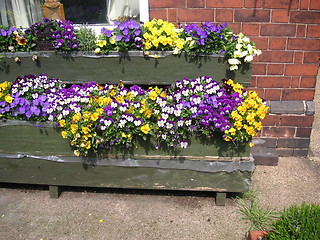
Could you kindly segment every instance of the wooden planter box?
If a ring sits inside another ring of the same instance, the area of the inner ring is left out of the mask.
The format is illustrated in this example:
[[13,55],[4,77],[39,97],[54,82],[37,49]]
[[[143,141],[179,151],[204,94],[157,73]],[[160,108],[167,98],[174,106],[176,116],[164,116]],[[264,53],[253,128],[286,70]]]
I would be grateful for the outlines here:
[[[118,188],[156,189],[207,191],[217,192],[217,204],[223,206],[227,192],[244,192],[248,190],[254,165],[249,147],[245,145],[236,147],[233,143],[223,141],[221,136],[211,140],[193,139],[191,145],[183,151],[175,152],[154,150],[147,142],[142,142],[140,148],[130,152],[125,153],[115,149],[98,157],[94,156],[84,158],[74,156],[67,139],[62,139],[58,129],[48,123],[41,123],[42,127],[35,127],[36,123],[21,121],[0,122],[0,182],[49,185],[51,197],[59,197],[59,186],[107,187]],[[129,85],[168,85],[183,78],[194,78],[207,75],[216,80],[231,78],[244,85],[249,85],[251,78],[251,65],[244,65],[236,72],[229,71],[229,66],[226,60],[221,55],[200,56],[191,60],[187,55],[173,56],[171,52],[152,52],[147,56],[141,51],[130,52],[127,54],[111,53],[107,55],[97,55],[93,53],[83,53],[79,52],[67,54],[47,51],[49,52],[5,53],[0,64],[0,80],[13,82],[19,76],[44,73],[50,77],[58,78],[67,83],[83,83],[93,81],[101,84],[108,83],[117,84],[120,80]],[[32,55],[37,55],[38,59],[32,62]],[[18,55],[20,62],[13,61]]]
[[67,140],[62,138],[59,131],[50,123],[38,123],[23,121],[8,121],[0,123],[1,138],[0,153],[0,182],[49,185],[52,197],[59,197],[59,186],[105,187],[116,188],[151,189],[176,190],[209,191],[217,192],[217,204],[223,205],[227,192],[243,192],[248,190],[252,172],[254,168],[253,160],[250,156],[250,149],[245,145],[236,147],[232,143],[226,142],[219,138],[206,141],[199,139],[192,139],[191,145],[184,151],[169,152],[152,149],[147,143],[141,143],[141,147],[131,152],[125,152],[116,150],[96,156],[86,157],[75,157]]
[[[191,79],[206,75],[212,77],[216,80],[220,80],[224,78],[230,78],[244,85],[249,85],[251,81],[251,69],[250,64],[243,64],[239,70],[235,71],[229,71],[229,66],[226,59],[221,55],[203,55],[192,59],[186,55],[175,56],[170,52],[151,52],[147,57],[143,51],[131,51],[126,54],[120,54],[116,52],[112,52],[106,55],[97,55],[93,53],[88,53],[76,52],[68,54],[58,52],[48,51],[46,52],[33,52],[5,53],[0,64],[0,78],[11,82],[15,80],[17,76],[23,76],[26,74],[40,74],[44,73],[51,77],[59,78],[66,83],[82,83],[92,81],[102,84],[106,83],[117,84],[121,79],[125,84],[132,85],[168,85],[183,78],[187,78]],[[32,61],[32,55],[38,56],[37,60]],[[18,56],[21,62],[15,62],[14,58]]]

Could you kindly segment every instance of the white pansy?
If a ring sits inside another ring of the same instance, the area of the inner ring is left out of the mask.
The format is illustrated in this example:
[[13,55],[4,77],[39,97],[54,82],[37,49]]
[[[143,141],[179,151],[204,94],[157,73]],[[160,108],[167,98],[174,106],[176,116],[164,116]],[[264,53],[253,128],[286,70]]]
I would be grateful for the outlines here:
[[253,56],[251,55],[249,55],[245,57],[244,61],[247,62],[251,62],[253,60]]
[[238,65],[231,65],[230,68],[231,71],[238,70]]
[[241,63],[238,59],[232,58],[234,59],[228,59],[228,63],[231,65],[236,65]]
[[238,50],[242,48],[243,46],[243,45],[239,43],[237,44],[236,45],[236,49],[238,49]]

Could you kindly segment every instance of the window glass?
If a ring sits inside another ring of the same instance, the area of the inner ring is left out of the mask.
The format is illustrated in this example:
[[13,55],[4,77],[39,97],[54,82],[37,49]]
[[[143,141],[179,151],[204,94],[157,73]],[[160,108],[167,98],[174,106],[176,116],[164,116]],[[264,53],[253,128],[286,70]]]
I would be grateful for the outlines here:
[[[60,0],[64,7],[64,11],[66,20],[70,20],[76,24],[111,24],[119,17],[127,16],[136,18],[138,21],[140,18],[140,8],[142,12],[141,16],[145,22],[148,17],[148,0],[71,0]],[[46,0],[0,0],[0,24],[8,26],[24,27],[25,28],[36,22],[41,21],[43,17],[42,5]]]
[[85,0],[60,0],[64,7],[65,14],[65,18],[68,20],[72,21],[74,23],[79,23],[97,24],[106,23],[108,22],[107,15],[107,1],[105,0],[89,0],[91,1]]
[[125,16],[134,17],[139,19],[140,11],[139,4],[139,0],[84,0],[60,0],[60,2],[64,4],[65,16],[67,20],[71,20],[73,23],[80,24],[84,23],[93,24],[102,24],[111,23],[119,17]]

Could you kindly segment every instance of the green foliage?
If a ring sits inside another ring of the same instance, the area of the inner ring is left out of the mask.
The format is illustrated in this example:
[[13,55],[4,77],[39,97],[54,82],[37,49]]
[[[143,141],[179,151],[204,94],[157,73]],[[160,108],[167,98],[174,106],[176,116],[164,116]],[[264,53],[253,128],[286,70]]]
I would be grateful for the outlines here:
[[94,30],[90,28],[86,25],[82,25],[79,30],[76,31],[76,33],[78,44],[79,50],[84,52],[93,51],[96,47],[96,36]]
[[289,208],[282,211],[279,219],[272,224],[272,232],[268,234],[268,239],[273,240],[320,240],[320,206],[313,204],[307,205],[304,203],[299,207],[294,205]]
[[252,230],[269,230],[273,221],[274,221],[277,215],[273,210],[267,209],[264,208],[259,205],[258,194],[257,192],[253,190],[249,190],[248,192],[243,194],[243,198],[236,198],[235,200],[241,214],[243,215],[242,220],[249,222],[249,231]]

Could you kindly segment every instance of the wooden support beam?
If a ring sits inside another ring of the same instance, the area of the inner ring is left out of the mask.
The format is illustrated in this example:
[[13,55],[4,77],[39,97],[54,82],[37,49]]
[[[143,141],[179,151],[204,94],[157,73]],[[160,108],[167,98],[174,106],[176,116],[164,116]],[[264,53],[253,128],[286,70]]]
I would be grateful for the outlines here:
[[55,199],[59,198],[61,191],[61,187],[57,186],[49,186],[50,199],[51,198],[57,198]]
[[227,196],[226,192],[217,192],[216,195],[216,205],[219,206],[224,206],[226,201],[226,194]]

